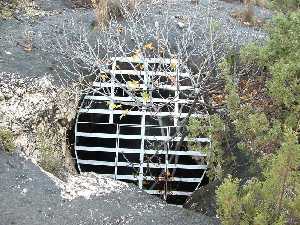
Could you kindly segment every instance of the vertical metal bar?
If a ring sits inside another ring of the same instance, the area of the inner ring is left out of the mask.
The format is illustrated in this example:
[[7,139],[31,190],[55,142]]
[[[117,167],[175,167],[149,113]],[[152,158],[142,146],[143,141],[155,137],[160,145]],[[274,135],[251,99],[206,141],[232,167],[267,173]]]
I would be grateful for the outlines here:
[[[115,81],[114,79],[115,75],[114,71],[116,70],[116,60],[115,58],[112,66],[112,68],[111,73],[113,77],[112,77],[111,78],[111,100],[113,104],[114,102],[113,100],[115,96],[114,92],[115,86]],[[113,122],[113,115],[114,117],[113,111],[109,105],[110,109],[108,110],[110,110],[109,123],[112,124]]]
[[119,141],[120,127],[118,123],[117,125],[117,132],[116,143],[116,147],[115,152],[116,150],[115,161],[115,173],[114,171],[115,178],[113,179],[117,179],[118,167],[118,159],[119,145]]
[[179,89],[180,83],[179,85],[180,79],[178,71],[178,61],[176,61],[176,85],[177,87],[175,91],[175,111],[174,122],[174,126],[178,127],[177,126],[178,124],[178,120],[179,106],[179,102],[178,104],[179,98]]
[[[168,192],[168,175],[169,177],[168,164],[169,160],[168,158],[169,142],[167,144],[167,149],[165,149],[165,181],[164,200],[167,200]],[[170,137],[170,127],[167,127],[167,141]]]
[[[146,115],[146,109],[144,105],[142,108],[143,116],[142,114],[141,127],[141,142],[140,159],[139,177],[139,188],[142,189],[143,187],[143,170],[144,156],[144,152],[145,132],[145,127],[146,123],[145,119]],[[148,63],[145,59],[144,61],[144,72],[145,70],[144,80],[145,84],[143,88],[143,91],[147,91],[148,79],[148,72],[147,74],[148,68]]]

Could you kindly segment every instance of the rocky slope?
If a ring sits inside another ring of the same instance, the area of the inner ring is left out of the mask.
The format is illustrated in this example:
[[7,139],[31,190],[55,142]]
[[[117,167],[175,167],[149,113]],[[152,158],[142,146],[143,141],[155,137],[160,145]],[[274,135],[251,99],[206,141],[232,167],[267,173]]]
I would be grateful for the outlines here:
[[[15,19],[0,21],[0,72],[6,72],[19,73],[28,76],[36,76],[54,73],[57,54],[54,57],[41,50],[44,47],[42,41],[47,43],[49,36],[52,40],[61,36],[61,32],[60,28],[73,20],[75,24],[80,23],[83,28],[89,30],[95,18],[92,9],[75,8],[71,1],[61,0],[45,1],[47,0],[36,0],[35,7],[29,9],[25,12],[15,12]],[[189,21],[197,37],[193,45],[203,48],[207,41],[205,36],[208,31],[207,21],[212,19],[219,28],[218,29],[225,31],[222,40],[227,42],[228,46],[239,46],[252,41],[257,41],[262,42],[265,38],[265,33],[261,28],[248,26],[239,22],[230,15],[233,11],[241,9],[242,5],[236,2],[228,3],[223,1],[215,0],[210,1],[204,0],[197,6],[193,5],[190,0],[167,1],[161,0],[148,0],[143,2],[139,8],[141,16],[147,14],[146,18],[137,18],[143,21],[143,25],[146,31],[155,26],[155,23],[162,24],[167,20],[168,26],[170,28],[169,37],[171,41],[176,38],[180,38],[183,34],[186,27],[186,21]],[[270,18],[270,12],[262,8],[256,7],[254,9],[255,15],[262,20]],[[146,4],[149,2],[155,2],[152,4]],[[73,27],[69,29],[74,29],[77,27]]]
[[209,218],[175,206],[167,205],[159,199],[143,192],[134,187],[127,184],[105,178],[95,174],[85,174],[69,177],[68,182],[63,182],[44,172],[29,160],[24,159],[16,153],[12,155],[7,154],[1,148],[0,153],[0,225],[10,225],[14,224],[23,225],[45,225],[49,224],[72,225],[100,225],[127,224],[148,225],[152,224],[193,225],[191,224],[203,225],[218,224]]

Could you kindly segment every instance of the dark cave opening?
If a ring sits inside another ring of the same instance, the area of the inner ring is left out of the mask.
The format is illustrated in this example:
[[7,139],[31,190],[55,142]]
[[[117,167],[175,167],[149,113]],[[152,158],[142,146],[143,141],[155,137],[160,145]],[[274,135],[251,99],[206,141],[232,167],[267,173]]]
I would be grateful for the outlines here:
[[[142,141],[140,137],[142,133],[142,123],[143,117],[139,114],[122,116],[117,113],[111,113],[108,102],[85,98],[85,96],[103,96],[93,89],[84,95],[77,116],[77,121],[74,121],[68,133],[68,142],[72,153],[72,157],[76,158],[78,172],[95,172],[103,175],[107,175],[118,180],[139,185],[139,187],[146,191],[151,189],[153,195],[162,197],[165,190],[168,193],[166,201],[171,204],[183,205],[189,196],[187,193],[192,193],[198,186],[201,179],[201,186],[208,184],[208,177],[204,174],[205,170],[202,166],[205,162],[205,157],[195,157],[188,154],[188,144],[185,140],[180,147],[179,151],[184,152],[179,154],[175,153],[176,145],[179,140],[163,141],[166,134],[174,136],[178,133],[182,133],[182,128],[175,127],[175,118],[171,115],[158,116],[146,115],[144,119],[144,134],[150,139]],[[151,92],[152,97],[158,99],[175,98],[175,91],[159,89]],[[113,86],[105,89],[109,92],[114,91],[114,96],[123,97],[129,97],[122,88]],[[116,74],[115,77],[119,82],[124,83],[129,80],[136,80],[136,76],[123,74]],[[138,111],[138,107],[118,102],[121,106],[121,110]],[[167,104],[160,108],[160,112],[167,113],[174,109],[175,103]],[[190,112],[191,104],[187,104],[179,103],[178,106],[184,114]],[[163,84],[172,85],[171,80],[160,76],[152,77],[153,81],[158,79]],[[179,99],[190,99],[191,91],[188,90],[180,92]],[[118,65],[120,69],[126,70],[130,70],[132,66],[127,63],[123,63]],[[184,78],[179,84],[189,86],[190,82]],[[152,66],[156,70],[160,70],[159,65],[149,65],[149,69]],[[167,155],[161,151],[166,148],[170,151]],[[142,184],[139,178],[142,170]],[[88,110],[80,113],[80,109],[86,109]],[[165,169],[166,161],[170,165]],[[168,129],[162,128],[160,126],[168,127]],[[179,123],[183,118],[178,118]],[[202,110],[201,105],[197,109]],[[141,66],[133,64],[134,67]],[[96,82],[101,80],[96,78]],[[106,82],[111,82],[111,78]]]

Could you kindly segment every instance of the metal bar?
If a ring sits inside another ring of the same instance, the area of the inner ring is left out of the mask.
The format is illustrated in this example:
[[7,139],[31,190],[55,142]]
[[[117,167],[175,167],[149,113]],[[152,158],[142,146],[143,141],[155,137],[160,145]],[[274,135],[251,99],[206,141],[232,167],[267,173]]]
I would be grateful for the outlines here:
[[[116,178],[114,174],[103,174],[102,176],[108,177],[112,178],[120,180],[131,180],[135,181],[139,180],[138,176],[130,175],[117,175]],[[200,182],[201,180],[201,178],[185,178],[177,177],[173,177],[168,181],[170,182],[174,181],[179,182],[196,183]],[[157,179],[157,177],[145,176],[144,175],[143,180],[149,181],[153,181]]]
[[118,159],[119,143],[119,138],[118,138],[120,130],[119,126],[117,124],[117,133],[116,144],[115,153],[116,151],[115,162],[115,178],[113,179],[117,179],[118,169]]
[[[185,196],[189,196],[194,192],[189,192],[177,191],[170,191],[169,190],[168,195],[178,195]],[[146,190],[144,191],[150,194],[163,194],[163,191],[159,190]]]
[[[154,90],[162,89],[175,91],[177,90],[181,91],[188,90],[192,90],[195,88],[192,86],[183,86],[165,85],[159,85],[154,87]],[[93,82],[93,87],[98,88],[103,88],[112,87],[112,86],[111,82]],[[115,83],[115,87],[127,87],[127,84],[121,83]],[[139,88],[142,89],[147,86],[144,84],[140,84]]]
[[[145,112],[145,115],[154,116],[176,116],[179,118],[183,118],[187,116],[189,114],[187,113],[182,113],[178,114],[171,112]],[[82,113],[89,113],[106,114],[110,114],[110,110],[106,109],[80,109],[79,112]],[[128,115],[143,115],[143,112],[141,111],[129,111],[125,113]],[[200,118],[206,118],[207,116],[207,115],[196,113],[195,113],[190,116],[192,116]],[[124,110],[113,110],[114,115],[115,114],[122,115],[124,112]]]
[[[173,164],[168,164],[168,168],[190,169],[198,169],[202,170],[207,169],[207,165],[191,165]],[[100,161],[94,160],[78,160],[78,163],[83,164],[94,165],[113,166],[111,167],[115,166],[115,162]],[[146,167],[153,168],[165,168],[165,164],[151,163],[143,163],[143,167],[146,168]],[[140,163],[134,163],[122,162],[118,162],[118,166],[131,167],[140,167]]]
[[159,63],[170,64],[172,59],[173,60],[179,61],[175,59],[165,58],[150,58],[144,59],[146,58],[138,59],[135,57],[114,57],[113,60],[116,61],[122,62],[137,63],[144,63],[146,59],[148,63]]
[[[104,138],[112,138],[129,139],[133,140],[134,139],[140,139],[144,138],[145,140],[156,141],[170,141],[170,140],[174,141],[178,141],[182,138],[178,137],[159,136],[151,136],[133,135],[123,135],[125,134],[119,135],[115,134],[99,133],[91,133],[81,132],[77,132],[76,135],[78,136],[85,137]],[[184,141],[193,141],[209,143],[211,141],[207,138],[184,138]]]
[[[136,100],[141,100],[139,101],[143,102],[143,98],[141,97],[131,98],[133,97],[121,97],[117,96],[112,99],[112,97],[108,96],[95,96],[87,95],[85,98],[85,99],[101,101],[110,101],[112,100],[124,102],[136,102]],[[172,99],[153,98],[151,98],[151,101],[155,103],[166,103],[175,102],[174,99],[170,98]],[[194,101],[192,100],[179,99],[177,102],[180,103],[186,103],[190,102],[191,103]]]
[[[82,151],[101,152],[115,152],[115,148],[96,147],[77,146],[75,146],[75,150],[78,151]],[[170,150],[168,152],[171,156],[172,154],[177,155],[185,155],[201,157],[205,157],[207,156],[206,154],[199,151],[174,151]],[[132,149],[122,148],[118,148],[118,151],[121,153],[140,153],[141,151],[141,149]],[[144,150],[144,154],[165,154],[165,150]]]

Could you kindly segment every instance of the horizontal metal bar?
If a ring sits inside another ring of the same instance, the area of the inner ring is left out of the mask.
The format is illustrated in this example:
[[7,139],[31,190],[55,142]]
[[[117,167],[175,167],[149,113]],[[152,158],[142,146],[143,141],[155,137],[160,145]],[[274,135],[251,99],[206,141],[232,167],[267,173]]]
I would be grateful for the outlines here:
[[[189,192],[177,191],[170,191],[166,193],[169,195],[178,195],[185,196],[189,196],[194,192]],[[163,194],[164,192],[164,190],[143,190],[146,192],[150,194]]]
[[[181,99],[177,99],[173,98],[169,99],[159,98],[151,98],[151,102],[158,103],[169,103],[173,102],[180,103],[192,103],[193,101],[194,100]],[[112,99],[115,101],[128,102],[136,102],[137,99],[143,102],[143,98],[141,97],[131,98],[133,97],[122,97],[116,96]],[[112,100],[111,96],[94,96],[89,95],[85,96],[85,99],[101,101],[110,101]],[[201,102],[201,100],[198,101]]]
[[178,59],[162,58],[148,58],[128,57],[115,57],[111,59],[117,62],[121,62],[138,63],[159,63],[170,64],[171,62],[174,63],[179,63],[179,61]]
[[[174,164],[168,164],[168,168],[190,169],[196,169],[203,170],[207,169],[207,165],[192,165]],[[78,159],[77,163],[78,162],[80,164],[97,165],[110,166],[116,166],[115,162],[100,161],[92,160],[84,160]],[[166,166],[165,164],[151,163],[143,163],[143,167],[146,168],[165,168]],[[117,166],[132,167],[140,167],[140,164],[138,163],[119,162],[118,162],[117,161]]]
[[[166,151],[167,150],[144,150],[144,154],[153,154],[151,155],[158,154],[166,154],[166,152],[170,155],[185,155],[201,157],[205,157],[206,155],[206,154],[199,151],[174,151],[170,150]],[[75,150],[80,151],[87,151],[98,152],[96,151],[103,152],[116,152],[116,149],[114,148],[96,147],[76,146],[75,145]],[[123,153],[141,153],[141,149],[134,149],[122,148],[118,148],[118,152]]]
[[[80,109],[79,112],[82,113],[92,113],[105,114],[109,114],[112,112],[117,115],[121,115],[125,113],[126,113],[125,117],[127,115],[140,115],[159,116],[171,116],[176,117],[183,118],[187,117],[188,113],[184,113],[166,112],[154,112],[130,111],[126,112],[123,110],[119,110],[101,109]],[[209,116],[207,115],[197,113],[193,113],[191,116],[199,118],[206,118]]]
[[[139,178],[138,176],[130,175],[119,175],[115,176],[115,174],[103,174],[103,176],[119,180],[139,180]],[[201,182],[202,179],[200,178],[189,178],[175,177],[171,177],[173,178],[168,179],[169,182],[174,181],[194,183],[198,183]],[[143,176],[143,180],[150,181],[158,180],[157,179],[157,177],[151,176]]]
[[[133,135],[116,134],[98,133],[93,133],[79,132],[75,132],[75,135],[78,136],[85,137],[104,138],[109,138],[128,139],[132,140],[135,139],[142,139],[153,141],[180,141],[181,137],[160,136],[153,136]],[[184,141],[193,141],[206,143],[207,141],[209,144],[210,140],[209,138],[184,138]]]
[[[196,88],[192,86],[191,86],[171,85],[158,85],[160,86],[155,86],[152,88],[157,89],[173,90],[174,91],[178,90],[180,91],[189,90],[193,91],[192,90]],[[99,88],[116,87],[123,87],[127,88],[128,87],[127,84],[121,83],[103,82],[93,82],[93,87]],[[144,84],[140,84],[139,87],[140,89],[147,88],[148,86]]]
[[134,70],[109,70],[105,71],[104,69],[104,72],[109,73],[107,72],[117,75],[130,75],[141,76],[145,76],[145,75],[149,77],[153,76],[170,77],[174,77],[178,74],[179,80],[180,82],[180,78],[189,78],[192,76],[188,73],[178,73],[174,72],[170,71],[142,71],[136,70],[132,69]]

